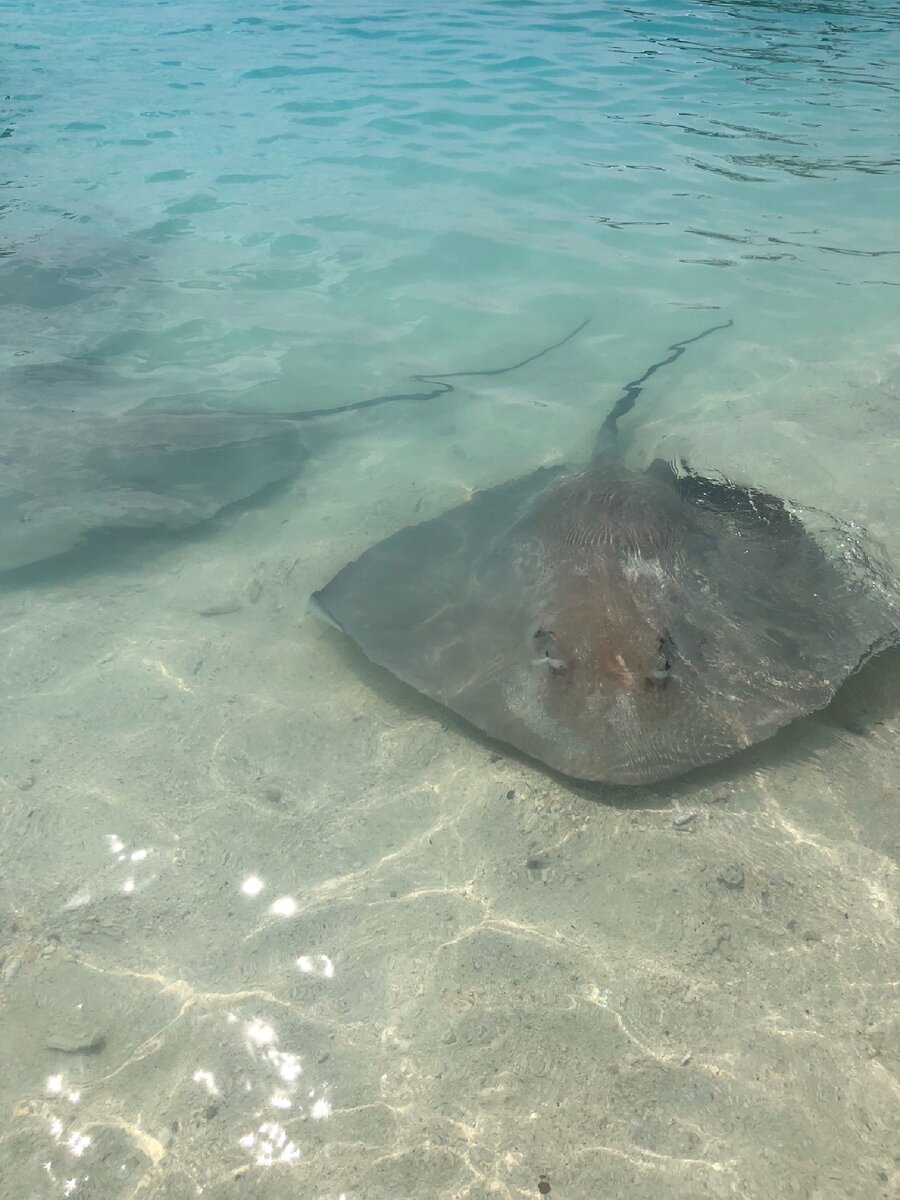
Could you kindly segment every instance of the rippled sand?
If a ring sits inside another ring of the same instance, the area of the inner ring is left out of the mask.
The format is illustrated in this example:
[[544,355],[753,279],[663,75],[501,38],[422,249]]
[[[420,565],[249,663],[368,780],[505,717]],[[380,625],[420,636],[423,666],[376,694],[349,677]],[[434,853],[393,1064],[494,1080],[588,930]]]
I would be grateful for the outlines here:
[[307,596],[375,540],[540,464],[583,458],[609,403],[669,343],[728,315],[735,330],[661,374],[622,428],[629,462],[681,457],[864,525],[900,563],[897,428],[900,364],[896,316],[896,22],[878,5],[774,6],[734,2],[680,11],[541,4],[452,4],[433,17],[412,10],[295,5],[235,18],[198,3],[113,10],[94,2],[18,16],[10,103],[8,253],[0,261],[3,404],[108,413],[138,407],[323,408],[409,388],[408,374],[510,365],[592,317],[570,346],[515,373],[466,381],[450,396],[302,424],[309,455],[293,484],[182,536],[120,539],[6,579],[2,588],[0,1063],[0,1191],[12,1197],[480,1200],[486,1197],[874,1200],[896,1189],[898,1031],[891,987],[897,937],[898,653],[875,659],[830,707],[749,753],[661,788],[592,790],[555,776],[478,736],[368,663],[307,609]]

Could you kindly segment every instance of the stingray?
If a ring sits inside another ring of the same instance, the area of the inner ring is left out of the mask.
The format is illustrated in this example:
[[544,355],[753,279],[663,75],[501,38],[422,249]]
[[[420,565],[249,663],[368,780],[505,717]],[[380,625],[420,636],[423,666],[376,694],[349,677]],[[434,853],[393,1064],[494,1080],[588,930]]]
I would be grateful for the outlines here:
[[249,498],[296,471],[305,453],[291,422],[207,414],[126,414],[115,416],[36,409],[25,412],[0,407],[0,570],[9,570],[64,553],[100,531],[152,529],[182,530],[216,515],[227,506]]
[[105,532],[150,529],[182,531],[295,476],[309,452],[299,433],[302,422],[318,422],[387,404],[432,401],[453,391],[455,378],[498,375],[514,371],[566,344],[584,328],[585,322],[559,341],[507,367],[412,376],[428,389],[387,394],[334,407],[279,413],[234,410],[168,411],[149,406],[121,413],[73,410],[71,401],[89,402],[99,394],[106,404],[128,384],[115,374],[76,360],[6,372],[6,394],[22,396],[22,405],[0,404],[0,571],[10,570],[61,554]]
[[657,460],[644,473],[626,468],[618,450],[617,423],[655,372],[678,358],[691,344],[726,326],[718,326],[669,347],[668,354],[627,386],[601,428],[591,461],[580,467],[545,467],[485,491],[441,516],[403,529],[363,553],[313,596],[314,604],[377,664],[462,717],[478,730],[571,777],[614,784],[649,784],[709,764],[769,737],[788,723],[828,704],[842,682],[873,654],[897,638],[897,610],[892,582],[864,535],[815,510],[798,508],[767,492]]

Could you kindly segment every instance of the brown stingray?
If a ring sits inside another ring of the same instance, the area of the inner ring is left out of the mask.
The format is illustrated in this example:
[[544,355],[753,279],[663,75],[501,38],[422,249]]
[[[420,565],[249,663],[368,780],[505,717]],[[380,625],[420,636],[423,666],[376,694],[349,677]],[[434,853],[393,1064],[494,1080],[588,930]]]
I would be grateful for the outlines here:
[[[573,777],[626,784],[654,782],[717,760],[770,736],[787,723],[828,703],[841,683],[869,656],[897,636],[897,613],[891,588],[863,538],[818,513],[796,514],[775,496],[656,463],[645,473],[630,471],[607,448],[584,469],[542,469],[515,481],[478,493],[467,504],[387,538],[342,570],[313,599],[377,663],[492,736]],[[632,402],[653,365],[607,419],[607,429]]]

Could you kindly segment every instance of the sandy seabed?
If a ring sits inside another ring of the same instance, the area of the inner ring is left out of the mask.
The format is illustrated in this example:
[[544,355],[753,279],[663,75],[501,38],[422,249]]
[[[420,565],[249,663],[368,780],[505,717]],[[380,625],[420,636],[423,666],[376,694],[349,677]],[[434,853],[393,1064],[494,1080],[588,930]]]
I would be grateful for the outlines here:
[[[504,380],[472,401],[400,422],[386,415],[322,440],[292,487],[181,539],[146,539],[89,563],[44,568],[0,593],[5,665],[2,718],[3,896],[0,1192],[9,1197],[218,1197],[443,1200],[489,1197],[613,1198],[788,1197],[877,1200],[899,1187],[896,964],[900,689],[897,651],[882,654],[849,683],[832,707],[738,758],[664,786],[635,790],[582,788],[488,742],[376,669],[307,609],[307,595],[372,542],[492,484],[584,445],[584,413],[556,414],[553,434],[496,439],[484,425],[519,381]],[[665,415],[637,425],[633,455],[679,454],[864,524],[900,563],[897,425],[900,359],[882,343],[880,352],[816,365],[787,360],[760,378],[752,346],[723,357],[717,381],[684,372]]]

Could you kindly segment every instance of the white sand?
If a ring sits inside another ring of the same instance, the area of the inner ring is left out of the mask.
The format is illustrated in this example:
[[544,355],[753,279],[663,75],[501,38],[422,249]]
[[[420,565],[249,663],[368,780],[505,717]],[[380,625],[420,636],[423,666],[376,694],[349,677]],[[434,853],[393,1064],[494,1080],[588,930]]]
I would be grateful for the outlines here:
[[[832,706],[750,753],[665,787],[588,792],[487,743],[365,662],[343,638],[306,611],[306,596],[373,541],[542,461],[579,454],[590,421],[579,403],[547,410],[548,431],[496,438],[532,395],[563,394],[565,366],[549,362],[526,381],[503,379],[452,404],[400,416],[395,409],[336,428],[291,490],[188,539],[143,543],[103,567],[0,593],[7,680],[2,720],[4,853],[0,1099],[5,1125],[4,1196],[367,1198],[535,1197],[543,1173],[559,1200],[726,1197],[874,1200],[896,1189],[898,1027],[892,989],[897,940],[897,653],[875,660]],[[666,394],[666,419],[642,411],[633,454],[675,453],[866,524],[900,562],[897,346],[836,346],[832,361],[765,362],[744,342],[723,357],[712,380],[687,360]],[[725,393],[734,419],[712,418]]]

